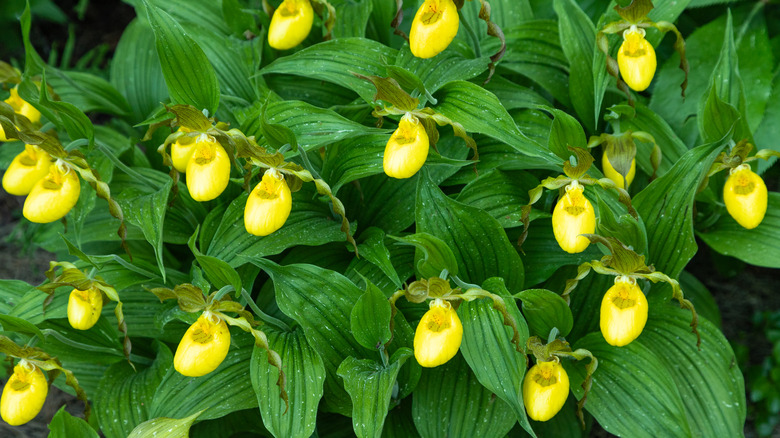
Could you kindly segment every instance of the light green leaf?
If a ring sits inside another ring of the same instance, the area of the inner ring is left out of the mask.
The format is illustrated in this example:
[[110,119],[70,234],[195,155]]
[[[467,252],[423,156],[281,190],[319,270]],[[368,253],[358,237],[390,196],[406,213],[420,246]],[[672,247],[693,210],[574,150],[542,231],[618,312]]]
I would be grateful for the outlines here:
[[38,337],[41,342],[46,342],[43,334],[38,327],[22,318],[0,313],[0,325],[2,325],[2,329],[7,332],[24,333]]
[[498,276],[504,278],[510,291],[518,291],[522,289],[524,275],[522,261],[500,224],[486,212],[450,199],[434,183],[424,170],[418,184],[416,217],[417,231],[431,234],[441,239],[452,249],[458,264],[459,277],[467,282],[479,284],[491,277]]
[[65,406],[62,406],[52,419],[48,426],[50,432],[48,438],[69,438],[73,437],[84,438],[98,438],[99,436],[97,432],[83,419],[73,416],[65,410]]
[[456,199],[460,202],[467,204],[485,211],[497,220],[505,229],[522,226],[522,207],[529,202],[528,191],[539,184],[539,180],[530,173],[523,171],[507,171],[495,170],[485,173],[481,173],[479,177],[463,188]]
[[[582,126],[575,118],[560,110],[549,108],[544,109],[554,115],[554,119],[551,128],[548,143],[548,148],[560,158],[563,160],[569,160],[572,155],[568,148],[571,147],[582,148],[586,148],[587,140]],[[556,164],[561,164],[559,160]]]
[[465,58],[456,51],[445,51],[435,57],[426,59],[414,57],[407,44],[399,50],[395,63],[396,66],[404,68],[416,76],[424,83],[426,90],[430,93],[434,93],[446,84],[455,81],[472,79],[488,69],[489,57],[471,59]]
[[522,300],[522,304],[523,314],[526,318],[529,328],[531,334],[546,340],[552,328],[557,328],[561,336],[565,337],[570,333],[573,326],[573,321],[572,312],[567,303],[557,294],[551,291],[544,289],[528,289],[514,295]]
[[149,420],[136,427],[127,438],[144,438],[152,436],[162,438],[180,438],[189,436],[189,430],[193,423],[199,416],[202,412],[198,412],[188,417],[180,419],[162,417]]
[[[241,293],[242,287],[242,279],[236,270],[229,264],[219,258],[205,255],[195,247],[197,233],[194,233],[188,241],[188,245],[195,257],[198,263],[205,273],[207,278],[214,288],[219,289],[227,285],[232,286],[237,295]],[[202,291],[208,294],[208,290]]]
[[445,269],[452,275],[458,275],[458,264],[454,254],[448,245],[441,239],[428,233],[423,232],[397,238],[399,245],[412,245],[416,248],[415,255],[416,262],[415,265],[418,278],[423,278],[438,277]]
[[[219,105],[219,87],[214,69],[203,51],[179,24],[168,14],[155,6],[149,5],[148,0],[143,0],[149,22],[155,37],[158,56],[164,77],[173,102],[179,104],[192,105],[199,110],[208,109],[209,115],[213,115]],[[190,7],[186,10],[194,10]]]
[[[512,329],[503,324],[503,317],[499,311],[493,308],[492,300],[481,299],[468,302],[463,302],[457,310],[463,325],[463,340],[460,351],[481,384],[510,406],[516,419],[531,436],[535,436],[527,418],[522,396],[522,383],[527,363],[525,354],[517,351],[516,345],[511,342],[514,333]],[[525,320],[518,310],[513,298],[508,293],[501,278],[493,278],[486,281],[483,287],[487,290],[497,294],[503,298],[509,314],[517,323],[520,334],[519,343],[524,349],[529,333]]]
[[277,383],[279,376],[278,369],[268,363],[266,351],[255,346],[250,364],[250,373],[264,425],[277,438],[308,438],[315,431],[318,405],[323,394],[323,386],[326,374],[322,359],[316,351],[309,344],[303,334],[303,330],[299,327],[290,332],[284,332],[270,326],[266,326],[262,329],[268,337],[269,346],[280,355],[287,380],[286,388],[289,398],[289,409],[280,395]]

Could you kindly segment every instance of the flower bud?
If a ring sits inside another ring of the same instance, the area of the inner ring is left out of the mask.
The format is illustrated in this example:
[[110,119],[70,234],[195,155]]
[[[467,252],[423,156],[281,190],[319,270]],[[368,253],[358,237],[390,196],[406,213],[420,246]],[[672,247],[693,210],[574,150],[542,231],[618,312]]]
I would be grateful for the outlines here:
[[216,198],[224,191],[228,184],[231,170],[230,159],[222,146],[212,137],[204,135],[203,139],[199,138],[194,147],[186,168],[186,182],[190,196],[195,200],[201,202],[208,201]]
[[423,316],[416,329],[414,340],[414,354],[419,364],[424,367],[435,367],[445,363],[455,356],[461,344],[463,332],[463,328],[459,318],[449,302],[439,299],[435,299],[429,303],[429,309]]
[[459,25],[459,18],[457,8],[452,0],[426,0],[419,8],[414,18],[411,28],[409,39],[410,48],[413,55],[419,58],[430,58],[445,50],[457,34]]
[[80,330],[87,330],[94,326],[100,316],[103,305],[103,299],[101,291],[95,288],[91,288],[86,290],[73,289],[70,293],[67,310],[68,321],[73,328]]
[[653,78],[657,66],[656,55],[653,47],[645,38],[645,30],[632,25],[632,27],[623,32],[624,41],[619,49],[617,59],[620,72],[623,79],[628,86],[632,89],[639,92],[643,91],[648,88]]
[[523,384],[523,401],[529,417],[536,421],[547,421],[557,414],[563,406],[568,396],[569,390],[569,377],[557,359],[549,362],[539,362],[529,369],[525,376]]
[[25,145],[25,150],[15,157],[3,176],[2,183],[3,188],[11,195],[21,196],[28,195],[35,184],[49,173],[49,168],[51,164],[51,158],[48,153],[33,145]]
[[606,152],[602,156],[602,168],[604,175],[615,183],[618,188],[626,189],[632,182],[636,173],[636,158],[632,159],[630,168],[628,173],[625,177],[625,185],[623,175],[616,171],[610,162]]
[[10,377],[3,390],[0,400],[0,417],[11,426],[16,426],[24,424],[35,418],[42,408],[48,392],[48,385],[42,370],[23,359],[14,368],[14,372]]
[[79,178],[76,171],[70,168],[67,164],[59,163],[50,166],[48,175],[35,184],[26,199],[23,208],[23,216],[32,222],[41,223],[49,223],[61,219],[75,206],[79,198],[81,188]]
[[600,315],[600,324],[601,332],[608,344],[619,347],[627,345],[640,335],[647,321],[648,315],[648,301],[634,279],[624,276],[615,278],[615,283],[606,293],[602,301]]
[[732,170],[724,186],[723,199],[729,213],[736,222],[746,229],[756,228],[762,221],[767,209],[768,196],[766,185],[760,176],[753,172],[748,164],[743,164]]
[[[191,137],[182,136],[173,143],[171,145],[171,158],[173,166],[178,172],[182,173],[186,172],[187,165],[195,150],[195,147],[202,138],[194,139]],[[191,132],[190,130],[184,127],[180,127],[179,131],[186,133]],[[208,138],[204,136],[203,140]]]
[[225,321],[206,310],[189,328],[179,343],[174,359],[174,367],[180,374],[190,377],[199,377],[214,371],[224,360],[227,355],[230,345],[230,333]]
[[574,181],[565,188],[565,195],[559,199],[553,211],[552,222],[553,229],[556,240],[562,249],[569,253],[578,253],[583,251],[589,246],[590,240],[580,234],[594,234],[596,224],[593,206],[583,193],[584,189],[578,182]]
[[402,179],[411,177],[418,172],[425,162],[427,158],[429,147],[429,138],[422,123],[412,113],[406,113],[401,119],[397,128],[388,141],[384,152],[383,165],[384,172],[390,177]]
[[278,50],[285,50],[290,49],[298,45],[306,39],[312,28],[314,13],[309,0],[284,0],[280,6],[276,9],[272,17],[268,32],[268,42],[270,46]]
[[29,103],[23,100],[18,94],[17,88],[12,88],[10,91],[10,97],[4,101],[13,108],[16,113],[24,116],[33,123],[39,122],[42,114],[33,106]]
[[266,236],[281,228],[289,216],[292,204],[291,192],[283,176],[273,169],[265,172],[261,181],[250,194],[247,200],[244,213],[244,221],[247,232],[256,236]]

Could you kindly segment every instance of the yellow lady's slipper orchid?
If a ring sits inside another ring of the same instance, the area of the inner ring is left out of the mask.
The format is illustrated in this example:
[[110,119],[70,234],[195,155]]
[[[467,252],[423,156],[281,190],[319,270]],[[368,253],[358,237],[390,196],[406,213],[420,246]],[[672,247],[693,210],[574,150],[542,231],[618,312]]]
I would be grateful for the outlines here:
[[768,195],[766,186],[762,178],[751,170],[750,166],[745,163],[731,170],[728,178],[724,186],[723,199],[729,213],[736,222],[746,229],[756,228],[763,220],[767,209]]
[[201,202],[208,201],[216,198],[224,191],[228,184],[231,170],[230,159],[222,146],[211,137],[196,143],[193,153],[186,167],[186,182],[190,196],[195,200]]
[[419,364],[424,367],[435,367],[445,363],[455,356],[462,342],[463,328],[459,318],[449,302],[438,298],[430,302],[429,309],[423,316],[416,329],[414,340],[414,354]]
[[103,301],[102,292],[96,288],[92,288],[85,290],[74,289],[70,293],[67,310],[68,321],[73,328],[80,330],[87,330],[94,326],[100,317],[103,305]]
[[224,360],[227,355],[230,345],[230,333],[225,321],[206,310],[188,329],[179,344],[174,359],[174,368],[183,375],[190,377],[199,377],[214,371]]
[[525,376],[523,384],[523,401],[529,417],[536,421],[547,421],[557,414],[563,406],[568,396],[569,390],[569,377],[557,358],[553,361],[539,362],[529,369]]
[[48,392],[48,384],[42,371],[34,365],[23,359],[14,368],[14,372],[10,377],[3,390],[0,400],[0,415],[4,421],[13,426],[22,425],[35,418],[42,408]]
[[623,32],[624,41],[619,49],[617,59],[620,72],[623,79],[630,88],[638,92],[643,91],[648,88],[653,78],[657,65],[656,55],[653,47],[645,38],[645,30],[632,25],[632,27]]
[[574,181],[565,187],[565,195],[559,199],[553,211],[552,222],[553,229],[556,240],[562,249],[569,253],[578,253],[583,251],[589,246],[590,240],[580,234],[592,234],[595,230],[595,212],[591,203],[583,194],[584,187],[576,181]]
[[[40,122],[41,114],[37,109],[27,102],[22,99],[18,94],[17,88],[12,88],[10,91],[10,96],[4,102],[10,105],[13,109],[15,113],[23,115],[32,122],[35,123]],[[6,137],[2,126],[0,126],[0,141],[10,141]]]
[[79,198],[81,188],[79,178],[75,170],[71,169],[68,165],[61,162],[50,166],[48,175],[35,184],[26,199],[23,208],[23,216],[32,222],[41,223],[49,223],[61,219],[75,206]]
[[285,50],[290,49],[298,45],[306,39],[310,32],[313,24],[314,13],[309,0],[284,0],[280,6],[274,12],[268,31],[268,41],[270,46],[278,50]]
[[459,18],[457,7],[452,0],[426,0],[419,8],[414,18],[411,28],[409,39],[410,48],[413,55],[419,58],[430,58],[445,50],[450,44],[458,32]]
[[600,316],[600,327],[603,335],[608,344],[619,347],[627,345],[640,335],[647,321],[648,315],[648,301],[634,279],[626,276],[620,276],[615,279],[615,283],[606,293],[602,301]]
[[[195,146],[200,142],[207,141],[208,138],[205,134],[195,139],[187,138],[185,143],[182,143],[183,137],[176,141],[171,146],[171,159],[174,167],[178,172],[182,173],[186,172],[187,165],[195,150]],[[186,133],[191,132],[188,128],[180,127],[179,131]]]
[[51,162],[51,158],[48,153],[33,145],[25,145],[25,150],[15,157],[3,176],[2,183],[3,188],[11,195],[21,196],[28,195],[36,183],[48,175]]
[[626,189],[632,182],[636,173],[636,158],[632,159],[630,168],[628,173],[625,177],[625,185],[623,175],[616,171],[610,162],[606,152],[602,156],[602,168],[604,175],[615,183],[618,188]]
[[292,204],[291,192],[283,176],[274,170],[267,170],[263,176],[262,180],[253,190],[248,197],[244,213],[244,221],[247,232],[256,236],[266,236],[281,228],[289,216]]
[[401,119],[397,128],[388,141],[384,152],[383,163],[384,172],[391,177],[401,179],[408,178],[417,173],[424,164],[427,158],[429,147],[429,138],[422,123],[412,113],[406,113]]

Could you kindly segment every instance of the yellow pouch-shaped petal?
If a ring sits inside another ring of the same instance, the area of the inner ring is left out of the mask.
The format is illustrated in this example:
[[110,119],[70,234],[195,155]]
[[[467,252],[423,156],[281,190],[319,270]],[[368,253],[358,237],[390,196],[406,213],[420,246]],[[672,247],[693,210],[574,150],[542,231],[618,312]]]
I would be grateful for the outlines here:
[[174,368],[183,375],[190,377],[197,377],[205,375],[215,370],[224,360],[227,355],[230,345],[230,332],[224,320],[208,312],[204,312],[189,328],[180,342],[174,357]]
[[81,188],[79,178],[75,170],[70,169],[67,165],[59,165],[55,164],[50,166],[48,175],[36,183],[33,187],[24,203],[23,216],[32,222],[41,223],[49,223],[60,219],[68,213],[78,201]]
[[430,303],[429,309],[423,316],[416,329],[414,340],[414,354],[419,364],[424,367],[435,367],[445,363],[455,356],[461,344],[463,332],[463,327],[455,311],[448,302],[437,298]]
[[216,198],[224,191],[228,184],[231,170],[230,159],[222,146],[218,142],[210,140],[198,142],[195,147],[186,169],[186,182],[190,196],[195,200],[201,202],[208,201]]
[[540,362],[529,369],[525,376],[523,384],[523,401],[529,417],[536,421],[547,421],[557,414],[563,406],[568,396],[569,390],[569,379],[567,373],[558,361],[551,361],[547,362]]
[[270,46],[278,50],[285,50],[290,49],[298,45],[306,39],[312,28],[314,13],[309,0],[286,0],[274,11],[268,31],[268,42]]
[[85,290],[73,289],[70,293],[67,310],[68,321],[73,328],[80,330],[87,330],[94,326],[100,317],[103,305],[103,300],[102,293],[97,289],[92,288]]
[[290,214],[292,203],[291,192],[285,180],[280,174],[278,179],[274,171],[267,171],[260,182],[249,195],[245,208],[244,217],[245,227],[248,233],[258,236],[264,236],[269,235],[283,226]]
[[13,426],[22,425],[35,418],[42,408],[48,392],[48,387],[46,379],[42,371],[33,365],[23,360],[14,367],[14,371],[4,388],[0,400],[0,415],[4,421]]
[[648,88],[654,76],[657,65],[656,55],[653,47],[645,38],[645,30],[633,27],[623,33],[624,40],[619,49],[617,59],[621,76],[627,85],[632,89],[639,92],[643,91]]
[[388,141],[384,152],[383,163],[384,172],[391,177],[401,179],[408,178],[417,173],[426,161],[429,149],[429,138],[422,123],[413,115],[408,113],[401,118],[397,128]]
[[51,164],[51,157],[47,153],[36,146],[29,145],[25,145],[25,150],[16,156],[4,174],[2,181],[3,188],[10,194],[20,196],[28,195],[36,183],[48,175]]
[[[196,139],[189,137],[179,137],[179,139],[171,144],[171,158],[174,168],[181,173],[185,173],[188,163],[194,152],[198,143],[209,139],[207,135],[202,135]],[[186,133],[191,131],[189,129],[182,127],[178,130]]]
[[616,171],[610,162],[606,153],[606,151],[602,156],[602,170],[605,176],[611,180],[620,188],[626,189],[633,182],[636,172],[636,159],[633,159],[628,173],[625,178],[625,185],[623,175]]
[[17,114],[20,114],[24,116],[33,123],[39,122],[42,114],[33,106],[19,97],[16,87],[10,90],[10,97],[4,101],[11,106]]
[[578,253],[583,251],[589,246],[590,240],[580,234],[594,234],[596,224],[595,217],[595,212],[591,203],[583,194],[584,188],[576,181],[565,187],[565,195],[559,199],[553,212],[552,221],[553,230],[556,240],[562,249],[569,253]]
[[607,342],[611,345],[620,347],[628,344],[637,338],[642,332],[648,317],[648,303],[644,294],[633,279],[623,276],[616,278],[615,283],[606,293],[601,303],[600,324],[601,332]]
[[426,0],[419,8],[413,20],[409,37],[410,48],[413,55],[419,58],[430,58],[445,50],[450,44],[458,32],[459,24],[459,18],[457,8],[452,0]]
[[748,164],[743,164],[732,170],[724,186],[723,199],[729,213],[736,222],[746,229],[756,228],[762,221],[766,213],[768,201],[768,195],[766,186],[762,178],[751,170]]

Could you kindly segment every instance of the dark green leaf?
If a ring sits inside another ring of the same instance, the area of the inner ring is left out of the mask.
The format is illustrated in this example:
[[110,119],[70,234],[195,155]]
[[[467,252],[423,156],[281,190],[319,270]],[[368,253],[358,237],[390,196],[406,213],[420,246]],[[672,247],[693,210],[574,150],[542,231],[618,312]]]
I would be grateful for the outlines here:
[[415,265],[418,278],[423,278],[438,277],[445,268],[452,275],[458,275],[458,265],[455,256],[449,246],[443,241],[437,237],[423,232],[397,238],[399,244],[413,245],[416,249],[415,254],[416,261]]
[[350,316],[350,323],[351,331],[356,340],[364,347],[370,349],[381,349],[390,339],[392,334],[390,330],[391,310],[390,304],[384,294],[373,284],[369,283],[366,291],[357,301],[352,309]]
[[[219,289],[227,285],[232,286],[237,295],[242,291],[242,279],[236,270],[228,263],[218,258],[205,255],[197,249],[195,245],[197,234],[193,234],[188,242],[188,246],[195,256],[198,263],[205,273],[210,282],[214,288]],[[209,293],[207,289],[204,293]]]
[[458,201],[486,211],[500,223],[503,228],[510,228],[522,226],[522,207],[529,202],[528,191],[539,184],[539,180],[528,172],[522,171],[507,171],[495,170],[490,172],[480,174],[479,178],[473,181],[463,188],[457,198]]
[[573,319],[571,310],[566,302],[557,294],[545,289],[527,289],[515,295],[522,300],[523,313],[527,321],[531,335],[546,339],[553,328],[557,328],[561,336],[565,337],[570,333],[573,325]]
[[72,437],[85,438],[99,438],[98,434],[85,420],[73,416],[65,410],[64,405],[54,416],[48,426],[50,432],[48,438],[68,438]]

